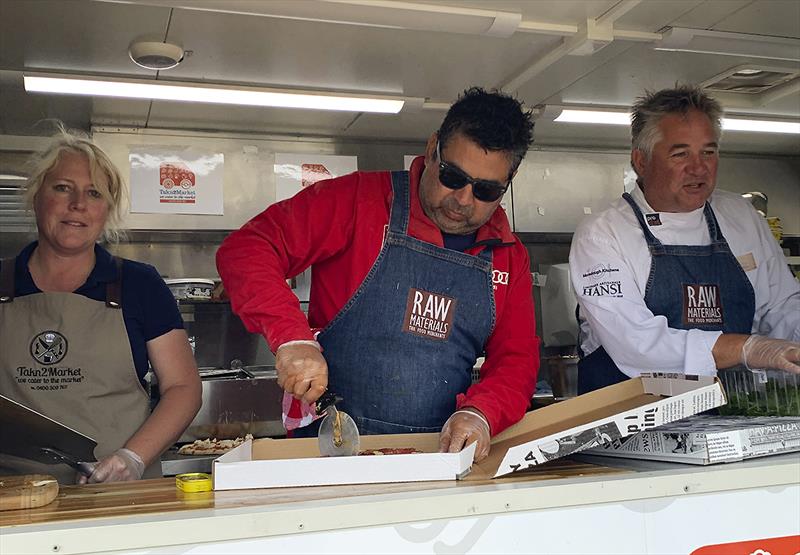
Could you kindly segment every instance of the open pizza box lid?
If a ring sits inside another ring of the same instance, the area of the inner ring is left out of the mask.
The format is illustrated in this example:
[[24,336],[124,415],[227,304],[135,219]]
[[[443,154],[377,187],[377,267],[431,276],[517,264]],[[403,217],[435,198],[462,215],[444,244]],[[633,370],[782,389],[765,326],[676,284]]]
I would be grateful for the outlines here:
[[468,479],[493,478],[520,473],[547,462],[628,436],[726,404],[723,388],[716,377],[658,373],[629,380],[530,412],[519,422],[493,438],[490,454],[485,460],[475,465]]
[[213,464],[214,490],[465,479],[481,480],[521,473],[540,464],[726,404],[720,381],[713,377],[686,376],[681,374],[656,374],[630,380],[528,413],[520,422],[493,438],[490,456],[479,464],[472,464],[476,444],[469,445],[459,453],[438,453],[438,433],[361,436],[361,449],[402,448],[413,447],[423,452],[418,454],[341,457],[320,457],[316,438],[275,440],[267,439],[249,441],[216,459]]

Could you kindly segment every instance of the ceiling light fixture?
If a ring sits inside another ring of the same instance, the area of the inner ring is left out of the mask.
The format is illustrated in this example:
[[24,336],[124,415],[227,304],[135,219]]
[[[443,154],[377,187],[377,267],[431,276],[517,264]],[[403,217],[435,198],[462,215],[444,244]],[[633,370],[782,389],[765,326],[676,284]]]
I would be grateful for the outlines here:
[[174,68],[183,61],[185,54],[184,49],[178,45],[164,42],[139,40],[131,43],[128,51],[130,59],[136,64],[142,68],[159,71]]
[[626,112],[604,111],[580,110],[564,109],[561,113],[554,121],[562,123],[590,123],[616,125],[630,125],[630,115]]
[[745,131],[794,134],[800,134],[800,122],[764,120],[757,120],[734,118],[723,118],[722,123],[723,129],[727,131]]
[[[760,120],[736,118],[722,118],[722,128],[726,131],[741,131],[800,134],[800,122],[794,121]],[[571,109],[563,109],[560,115],[552,121],[562,123],[585,123],[615,125],[630,125],[630,114],[626,112]]]
[[43,92],[47,93],[113,97],[239,105],[380,113],[398,113],[404,106],[406,98],[393,96],[370,96],[366,95],[262,88],[145,80],[102,78],[98,77],[32,73],[24,75],[24,85],[27,92]]

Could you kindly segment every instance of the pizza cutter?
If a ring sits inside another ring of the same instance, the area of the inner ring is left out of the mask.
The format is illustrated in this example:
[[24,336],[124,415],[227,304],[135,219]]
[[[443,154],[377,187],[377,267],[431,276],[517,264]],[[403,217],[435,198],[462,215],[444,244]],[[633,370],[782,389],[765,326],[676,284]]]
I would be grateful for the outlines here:
[[326,391],[315,404],[316,415],[326,414],[320,425],[318,435],[318,442],[320,453],[324,456],[353,456],[359,453],[360,442],[358,429],[353,419],[346,413],[337,409],[335,405],[344,399],[331,391]]

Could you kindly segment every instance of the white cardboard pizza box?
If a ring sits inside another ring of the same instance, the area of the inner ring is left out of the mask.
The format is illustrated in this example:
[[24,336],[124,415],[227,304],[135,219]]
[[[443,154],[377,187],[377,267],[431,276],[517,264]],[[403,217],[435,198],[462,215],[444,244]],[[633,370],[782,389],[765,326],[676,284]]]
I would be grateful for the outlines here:
[[520,473],[543,463],[726,404],[720,381],[713,377],[701,377],[678,374],[656,374],[649,377],[636,378],[530,412],[519,422],[493,438],[490,456],[479,464],[472,464],[475,443],[458,453],[448,454],[438,453],[438,433],[361,436],[361,448],[414,447],[424,453],[416,454],[342,457],[320,457],[316,438],[279,440],[265,439],[247,442],[216,459],[213,464],[214,490],[463,479],[478,480]]
[[413,447],[423,452],[418,454],[378,455],[343,457],[321,457],[316,438],[302,439],[263,439],[248,441],[213,461],[213,475],[214,490],[376,483],[454,480],[469,472],[477,444],[471,444],[458,453],[438,453],[438,434],[362,435],[360,449],[403,448]]
[[493,438],[489,457],[474,467],[468,479],[499,477],[525,471],[552,460],[610,442],[723,405],[726,401],[722,387],[717,377],[656,373],[629,380],[530,412],[519,422]]

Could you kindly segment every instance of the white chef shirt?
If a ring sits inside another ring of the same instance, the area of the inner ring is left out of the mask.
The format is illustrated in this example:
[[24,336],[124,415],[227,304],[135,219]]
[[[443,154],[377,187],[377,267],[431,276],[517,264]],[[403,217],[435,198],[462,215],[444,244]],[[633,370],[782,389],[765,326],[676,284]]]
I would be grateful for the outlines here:
[[[660,371],[707,375],[717,374],[712,349],[721,331],[686,330],[669,328],[666,317],[654,315],[646,305],[644,299],[651,263],[651,257],[642,231],[632,209],[621,197],[604,211],[583,221],[574,234],[569,258],[571,279],[580,307],[580,340],[582,352],[587,355],[602,345],[621,371],[634,378],[644,372]],[[709,200],[724,236],[751,283],[755,293],[755,312],[752,333],[800,342],[800,285],[789,270],[784,256],[763,218],[738,194],[715,189]],[[664,244],[685,245],[707,245],[711,242],[702,207],[689,213],[660,213],[647,219],[650,231]],[[656,213],[647,203],[641,190],[637,186],[631,195],[645,216]]]

